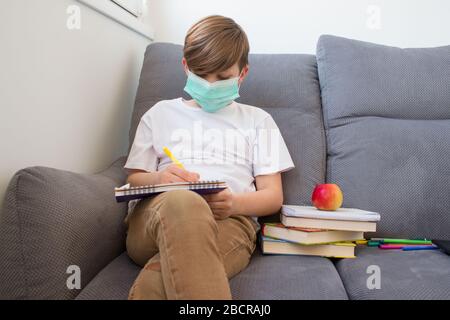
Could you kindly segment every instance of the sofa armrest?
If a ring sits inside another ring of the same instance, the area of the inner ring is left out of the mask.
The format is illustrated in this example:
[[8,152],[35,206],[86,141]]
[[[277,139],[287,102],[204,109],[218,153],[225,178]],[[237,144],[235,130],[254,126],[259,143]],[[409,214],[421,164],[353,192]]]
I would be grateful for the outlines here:
[[68,267],[74,265],[80,268],[81,289],[107,264],[125,250],[125,227],[123,220],[127,211],[127,203],[117,203],[114,196],[114,187],[125,183],[127,175],[123,167],[127,157],[121,157],[106,169],[96,174],[82,174],[39,166],[22,169],[15,173],[7,189],[0,218],[0,299],[73,299],[81,290],[68,288],[66,281],[74,273],[67,273]]

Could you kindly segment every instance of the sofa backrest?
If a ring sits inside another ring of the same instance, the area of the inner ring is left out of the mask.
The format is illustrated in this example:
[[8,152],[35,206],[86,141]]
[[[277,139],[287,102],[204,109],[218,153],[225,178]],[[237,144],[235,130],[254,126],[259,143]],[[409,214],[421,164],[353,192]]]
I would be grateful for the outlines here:
[[[236,101],[262,108],[271,114],[281,130],[296,167],[283,175],[285,202],[293,204],[310,204],[310,197],[315,184],[324,182],[325,174],[325,137],[322,118],[316,60],[313,55],[288,54],[250,54],[249,61],[250,71],[248,76],[241,86],[240,91],[241,97]],[[168,43],[153,43],[147,49],[143,65],[129,136],[130,149],[140,119],[145,112],[160,100],[182,97],[189,99],[183,90],[187,78],[181,65],[182,53],[182,46]]]
[[414,49],[402,49],[331,36],[321,36],[317,46],[317,59],[327,140],[327,181],[337,183],[342,189],[344,196],[343,206],[360,208],[379,212],[381,217],[376,236],[448,238],[450,227],[450,46],[434,48]]

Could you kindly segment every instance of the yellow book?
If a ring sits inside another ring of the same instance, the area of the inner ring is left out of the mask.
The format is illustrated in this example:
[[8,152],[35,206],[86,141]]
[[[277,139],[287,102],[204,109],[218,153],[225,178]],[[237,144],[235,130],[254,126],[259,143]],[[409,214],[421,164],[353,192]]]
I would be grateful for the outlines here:
[[279,239],[269,238],[271,237],[261,236],[261,249],[263,254],[272,254],[295,255],[304,255],[328,257],[339,258],[355,258],[355,244],[350,242],[342,242],[313,245],[303,245]]

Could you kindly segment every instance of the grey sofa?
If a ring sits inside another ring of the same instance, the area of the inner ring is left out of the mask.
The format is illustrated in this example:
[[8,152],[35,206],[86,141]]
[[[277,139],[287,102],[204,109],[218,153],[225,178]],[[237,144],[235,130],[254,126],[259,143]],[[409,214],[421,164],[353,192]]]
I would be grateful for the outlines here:
[[[315,184],[327,181],[339,184],[344,192],[344,206],[377,211],[383,216],[376,233],[367,236],[418,237],[449,239],[450,232],[450,47],[419,49],[401,49],[330,36],[322,36],[318,43],[316,55],[288,54],[251,54],[250,59],[251,72],[241,88],[241,102],[261,107],[268,111],[279,125],[297,168],[283,175],[285,202],[291,204],[310,204],[310,196]],[[125,299],[139,269],[127,256],[124,245],[125,231],[123,221],[127,204],[114,202],[113,187],[124,184],[126,177],[124,155],[104,170],[90,176],[46,167],[31,167],[20,170],[13,177],[8,187],[0,219],[0,299]],[[450,258],[441,251],[388,251],[358,246],[356,259],[332,259],[304,256],[262,256],[258,246],[248,267],[230,280],[234,299],[450,299]],[[159,100],[184,96],[185,75],[181,67],[182,47],[174,44],[155,43],[149,46],[146,53],[129,134],[130,147],[140,117]],[[73,264],[81,269],[81,288],[71,290],[66,286],[67,268]],[[366,286],[372,265],[379,266],[381,286],[378,290]]]

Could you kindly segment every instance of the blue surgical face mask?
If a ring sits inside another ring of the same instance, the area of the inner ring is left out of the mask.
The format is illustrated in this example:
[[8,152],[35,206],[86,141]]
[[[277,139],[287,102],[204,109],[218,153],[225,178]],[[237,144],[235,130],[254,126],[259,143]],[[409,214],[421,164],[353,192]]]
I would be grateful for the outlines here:
[[216,112],[230,104],[231,102],[239,97],[239,86],[238,81],[239,77],[223,80],[216,81],[212,83],[200,77],[189,71],[187,81],[184,90],[201,106],[204,111],[212,113],[212,112]]

